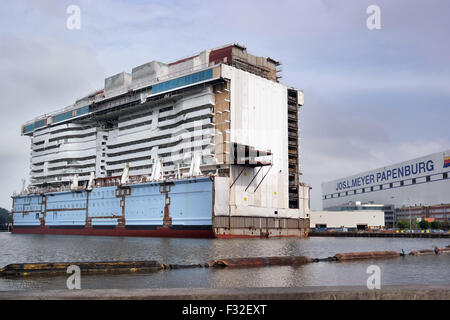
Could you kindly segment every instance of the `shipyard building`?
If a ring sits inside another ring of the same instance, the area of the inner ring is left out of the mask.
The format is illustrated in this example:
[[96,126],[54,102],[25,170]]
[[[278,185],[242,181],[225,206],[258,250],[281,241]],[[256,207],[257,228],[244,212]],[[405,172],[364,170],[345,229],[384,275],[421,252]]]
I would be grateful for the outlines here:
[[230,237],[307,236],[309,224],[309,186],[300,181],[299,128],[299,111],[303,103],[303,92],[279,83],[279,62],[271,58],[255,56],[239,45],[229,45],[204,51],[193,56],[169,63],[153,61],[105,79],[103,88],[77,100],[68,107],[36,118],[23,125],[21,134],[31,138],[30,184],[14,197],[14,232],[79,234]]
[[311,229],[319,230],[324,228],[345,231],[367,230],[376,229],[382,229],[389,225],[390,221],[386,221],[386,206],[378,204],[368,203],[362,203],[359,201],[353,203],[351,202],[340,206],[330,207],[325,211],[311,211],[310,216],[310,225]]
[[384,205],[386,225],[392,225],[394,221],[414,219],[420,219],[425,217],[434,218],[438,221],[450,221],[450,181],[449,177],[450,165],[450,149],[393,165],[334,180],[322,184],[322,203],[324,209],[342,206],[351,202],[364,202]]

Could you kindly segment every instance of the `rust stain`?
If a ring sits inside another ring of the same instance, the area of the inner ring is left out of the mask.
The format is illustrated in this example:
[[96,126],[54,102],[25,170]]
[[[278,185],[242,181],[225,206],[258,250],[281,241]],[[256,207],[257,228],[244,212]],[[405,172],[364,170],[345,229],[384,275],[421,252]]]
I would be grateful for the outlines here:
[[163,227],[168,227],[172,226],[172,219],[170,216],[170,199],[169,195],[170,189],[171,184],[167,184],[165,183],[161,185],[160,186],[160,193],[164,194],[165,196],[164,214],[163,217]]

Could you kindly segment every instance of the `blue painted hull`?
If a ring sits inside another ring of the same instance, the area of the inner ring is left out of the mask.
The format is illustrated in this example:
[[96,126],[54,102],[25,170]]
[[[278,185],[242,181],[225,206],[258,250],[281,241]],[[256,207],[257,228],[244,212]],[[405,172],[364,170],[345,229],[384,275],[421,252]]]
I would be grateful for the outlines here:
[[176,237],[214,237],[212,222],[213,194],[213,182],[208,176],[196,179],[186,179],[167,182],[156,182],[136,184],[132,184],[120,187],[115,186],[94,188],[91,192],[84,190],[47,193],[42,195],[24,195],[13,197],[14,202],[13,213],[13,233],[70,234],[98,235]]

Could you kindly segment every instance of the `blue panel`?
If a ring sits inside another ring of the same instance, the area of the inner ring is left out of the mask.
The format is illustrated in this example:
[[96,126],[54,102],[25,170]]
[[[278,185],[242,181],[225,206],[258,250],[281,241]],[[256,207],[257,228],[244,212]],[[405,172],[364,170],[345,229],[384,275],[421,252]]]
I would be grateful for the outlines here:
[[162,225],[163,221],[163,213],[165,202],[165,196],[159,192],[159,184],[151,184],[131,185],[131,196],[126,197],[125,209],[126,225]]
[[72,225],[77,226],[84,226],[86,218],[86,211],[82,210],[72,210],[70,211],[63,211],[47,212],[46,216],[45,225],[50,226],[68,226]]
[[[177,181],[172,185],[169,193],[170,201],[169,211],[173,225],[212,225],[212,181],[208,178],[194,179]],[[131,196],[126,198],[126,225],[162,225],[163,221],[165,201],[165,194],[160,193],[159,189],[160,183],[147,183],[149,184],[131,185]]]
[[172,218],[172,223],[175,225],[212,225],[212,182],[209,178],[204,180],[198,180],[194,183],[186,181],[182,181],[171,188],[170,197],[170,215]]
[[79,115],[87,114],[89,111],[89,106],[84,106],[86,107],[82,107],[78,109],[77,108],[76,116],[81,116]]
[[86,192],[84,191],[79,193],[71,192],[60,192],[52,194],[47,196],[47,209],[62,209],[60,210],[69,209],[86,209]]
[[32,212],[25,214],[19,213],[15,213],[13,214],[14,224],[16,226],[39,226],[40,222],[39,218],[40,214],[39,212]]
[[13,212],[14,225],[19,226],[39,226],[40,222],[39,218],[42,217],[41,211],[42,205],[42,197],[39,195],[28,195],[24,196],[18,196],[13,198]]
[[42,203],[42,197],[38,195],[31,195],[29,196],[22,196],[15,198],[14,199],[14,203],[13,207],[15,212],[21,212],[26,211],[24,212],[35,211],[41,211]]
[[25,127],[24,133],[28,133],[34,131],[34,123],[26,126]]
[[54,117],[54,123],[55,123],[65,120],[70,119],[72,116],[73,118],[72,111],[69,111],[55,116]]
[[[51,195],[47,195],[47,210],[53,210],[57,209],[57,211],[48,211],[46,214],[45,224],[49,226],[69,226],[67,225],[81,226],[85,225],[86,215],[86,192],[64,192],[52,193]],[[80,210],[73,210],[78,209]]]
[[203,71],[175,79],[160,83],[156,84],[152,87],[152,93],[156,93],[165,91],[173,89],[198,82],[210,79],[212,78],[212,68],[207,70]]
[[120,200],[122,199],[116,197],[115,194],[116,187],[113,186],[111,187],[96,188],[89,194],[89,217],[95,218],[96,217],[101,217],[114,215],[121,216],[122,214],[122,209],[120,206]]
[[46,125],[46,118],[45,120],[41,120],[37,121],[34,123],[34,127],[35,129],[38,128],[42,127]]

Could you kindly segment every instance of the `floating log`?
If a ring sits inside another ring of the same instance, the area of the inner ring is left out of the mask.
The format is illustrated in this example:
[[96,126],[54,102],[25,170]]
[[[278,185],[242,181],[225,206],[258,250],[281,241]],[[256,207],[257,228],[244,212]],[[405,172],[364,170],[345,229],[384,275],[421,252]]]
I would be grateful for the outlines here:
[[43,263],[32,263],[10,264],[0,269],[0,276],[14,275],[21,276],[51,274],[66,274],[69,266],[74,265],[80,268],[81,273],[101,273],[124,272],[126,273],[131,272],[142,272],[155,271],[163,269],[163,265],[156,261],[111,261],[107,262],[65,262]]
[[168,265],[164,265],[164,269],[179,269],[196,268],[201,268],[206,266],[201,264],[178,265],[180,264],[170,264]]
[[445,248],[437,248],[435,249],[436,253],[437,254],[446,253],[450,253],[450,246],[449,246]]
[[425,255],[434,255],[436,254],[435,250],[414,250],[410,252],[410,255],[416,256]]
[[220,259],[216,259],[209,262],[208,265],[211,267],[262,267],[269,266],[292,265],[301,265],[313,262],[312,258],[305,256],[281,256],[279,257],[256,257],[242,258]]

